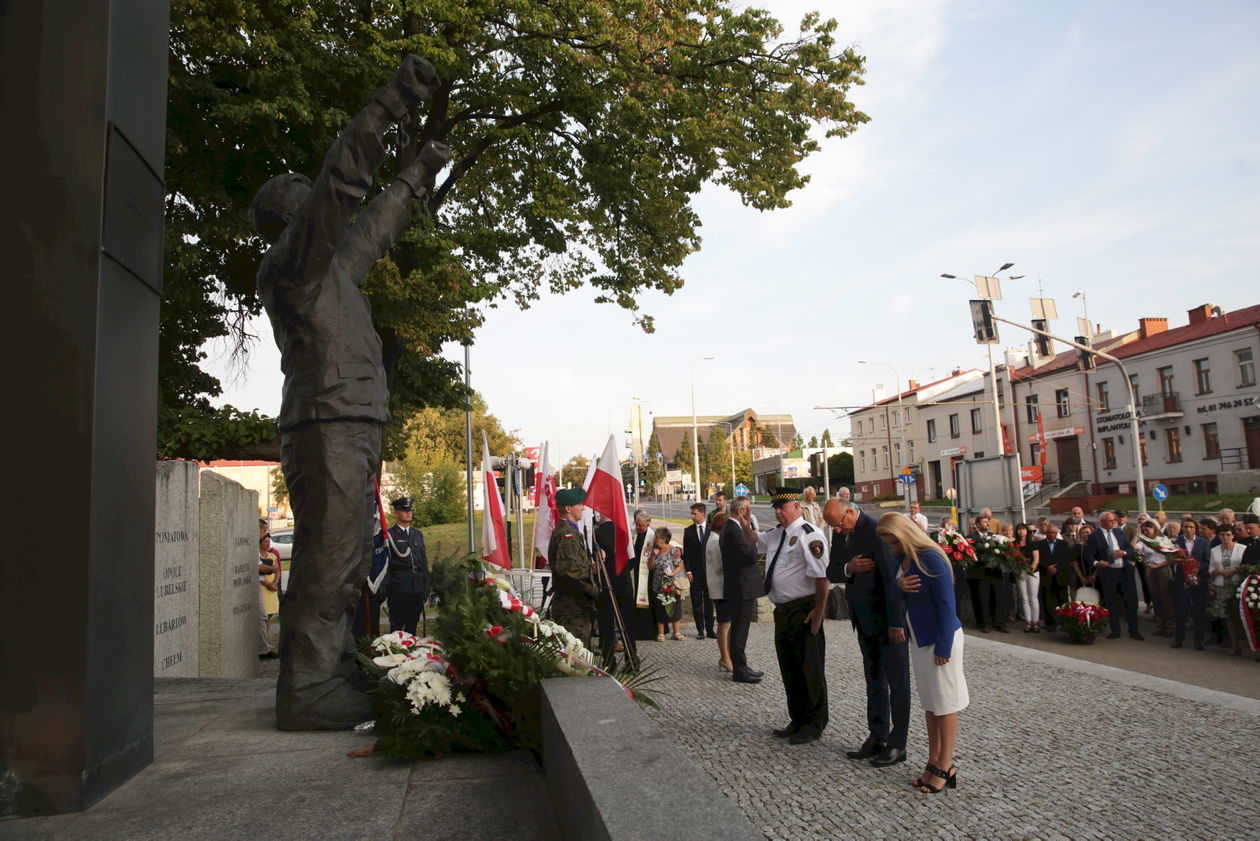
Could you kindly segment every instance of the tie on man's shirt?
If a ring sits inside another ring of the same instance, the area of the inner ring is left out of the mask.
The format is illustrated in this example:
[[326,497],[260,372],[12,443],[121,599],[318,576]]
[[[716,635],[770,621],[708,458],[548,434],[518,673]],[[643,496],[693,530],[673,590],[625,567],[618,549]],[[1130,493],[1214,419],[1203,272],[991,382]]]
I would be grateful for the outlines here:
[[767,597],[771,592],[774,569],[786,539],[786,529],[784,529],[781,539],[774,556],[768,566],[764,586]]

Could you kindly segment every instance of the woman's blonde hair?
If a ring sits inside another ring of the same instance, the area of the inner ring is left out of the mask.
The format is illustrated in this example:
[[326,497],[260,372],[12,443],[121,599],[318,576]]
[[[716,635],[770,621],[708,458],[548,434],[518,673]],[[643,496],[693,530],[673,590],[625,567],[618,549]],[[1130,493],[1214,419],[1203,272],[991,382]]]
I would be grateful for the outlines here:
[[[903,555],[910,558],[924,575],[936,577],[925,568],[919,556],[928,551],[940,552],[939,547],[915,522],[899,512],[888,512],[879,519],[877,527],[877,534],[882,537],[886,535],[893,537],[900,543]],[[952,577],[952,569],[946,564],[947,569]]]

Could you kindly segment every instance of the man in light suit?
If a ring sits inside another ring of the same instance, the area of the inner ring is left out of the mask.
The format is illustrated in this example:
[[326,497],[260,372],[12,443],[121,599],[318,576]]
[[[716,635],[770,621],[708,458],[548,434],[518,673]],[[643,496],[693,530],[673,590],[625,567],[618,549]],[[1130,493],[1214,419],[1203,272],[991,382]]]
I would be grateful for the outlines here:
[[1055,609],[1068,601],[1068,583],[1073,556],[1072,549],[1068,542],[1060,536],[1058,527],[1048,521],[1044,525],[1045,538],[1033,544],[1033,548],[1039,555],[1040,596],[1042,601],[1041,613],[1047,630],[1053,630],[1058,625]]
[[1105,605],[1110,612],[1111,639],[1121,636],[1120,625],[1121,600],[1123,599],[1129,634],[1132,639],[1140,641],[1144,639],[1138,629],[1138,599],[1134,576],[1134,566],[1127,556],[1133,548],[1117,524],[1116,516],[1110,511],[1101,515],[1099,527],[1088,539],[1082,551],[1084,567],[1096,569]]
[[757,599],[765,594],[763,580],[757,564],[758,554],[757,547],[758,535],[753,523],[749,501],[744,497],[738,497],[730,504],[731,516],[719,536],[724,578],[724,598],[738,609],[730,625],[729,640],[730,657],[733,664],[732,681],[742,683],[760,683],[763,672],[749,668],[745,651],[749,630]]
[[710,534],[705,515],[706,506],[702,503],[694,503],[691,507],[692,524],[684,530],[682,556],[691,588],[690,592],[692,608],[697,631],[697,639],[704,639],[707,634],[712,639],[716,638],[714,627],[715,609],[707,584],[705,562],[705,546]]
[[888,546],[876,533],[877,522],[874,518],[860,511],[848,500],[832,499],[825,504],[824,519],[836,530],[831,543],[828,577],[832,582],[844,581],[849,611],[862,653],[867,692],[868,737],[859,749],[846,752],[852,760],[868,759],[873,766],[882,767],[904,762],[910,708],[909,661],[906,641],[904,596],[896,583],[897,565]]

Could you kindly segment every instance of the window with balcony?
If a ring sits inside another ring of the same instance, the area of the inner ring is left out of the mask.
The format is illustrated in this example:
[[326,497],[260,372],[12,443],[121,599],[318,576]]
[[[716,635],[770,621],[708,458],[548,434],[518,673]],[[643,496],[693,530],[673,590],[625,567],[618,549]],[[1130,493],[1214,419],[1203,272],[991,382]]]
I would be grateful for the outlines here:
[[1035,424],[1037,420],[1040,411],[1039,406],[1039,396],[1034,394],[1026,397],[1026,405],[1027,421],[1031,424]]
[[926,421],[927,439],[929,443],[934,443],[937,439],[936,419],[930,419]]
[[959,415],[957,414],[951,414],[949,417],[950,438],[959,438],[961,434],[960,428]]
[[1197,394],[1210,394],[1212,391],[1210,379],[1210,360],[1206,358],[1198,359],[1193,361],[1196,382]]
[[1173,368],[1172,366],[1158,368],[1157,372],[1159,380],[1160,391],[1161,395],[1170,396],[1175,394]]
[[1106,381],[1096,382],[1097,411],[1102,412],[1110,411],[1109,385]]
[[1171,427],[1164,431],[1166,435],[1167,457],[1167,463],[1180,463],[1182,460],[1182,455],[1180,439],[1180,430],[1176,427]]
[[1071,408],[1069,391],[1066,389],[1060,389],[1055,391],[1055,399],[1058,417],[1063,418],[1071,416]]
[[982,408],[975,408],[970,411],[971,431],[974,434],[979,434],[982,430]]
[[1115,439],[1108,437],[1102,439],[1104,455],[1104,469],[1109,470],[1115,470],[1117,465],[1116,458],[1116,454]]
[[1201,426],[1204,443],[1206,459],[1216,459],[1220,457],[1220,450],[1218,428],[1216,423],[1208,423]]
[[1235,359],[1238,369],[1239,378],[1238,387],[1247,387],[1256,385],[1256,380],[1253,356],[1253,352],[1251,348],[1242,348],[1234,351]]

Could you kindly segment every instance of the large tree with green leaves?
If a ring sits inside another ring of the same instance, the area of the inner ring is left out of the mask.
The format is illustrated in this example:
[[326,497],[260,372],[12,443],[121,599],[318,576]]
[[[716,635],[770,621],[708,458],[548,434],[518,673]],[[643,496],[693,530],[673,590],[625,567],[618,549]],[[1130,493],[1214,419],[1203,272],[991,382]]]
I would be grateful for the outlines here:
[[764,210],[787,206],[789,193],[808,182],[797,167],[824,135],[844,137],[867,119],[846,97],[861,80],[863,58],[837,42],[835,22],[810,13],[790,36],[770,13],[721,0],[468,0],[461,2],[299,0],[173,0],[167,157],[167,260],[161,334],[161,442],[171,455],[204,455],[208,446],[229,453],[235,440],[257,445],[275,434],[267,419],[209,406],[220,385],[198,367],[207,338],[242,335],[249,317],[259,311],[253,280],[263,245],[247,226],[247,209],[254,191],[269,177],[286,169],[314,175],[333,138],[409,51],[431,59],[444,81],[431,100],[399,124],[389,143],[396,159],[382,167],[382,184],[430,138],[449,143],[457,156],[421,202],[412,228],[364,282],[382,339],[395,416],[406,419],[417,406],[457,405],[463,398],[455,364],[436,355],[444,343],[469,340],[484,308],[503,301],[525,307],[545,290],[565,292],[589,285],[597,302],[624,306],[647,331],[653,316],[637,309],[643,290],[672,292],[681,286],[680,265],[701,243],[693,200],[706,181],[725,185],[750,206]]

